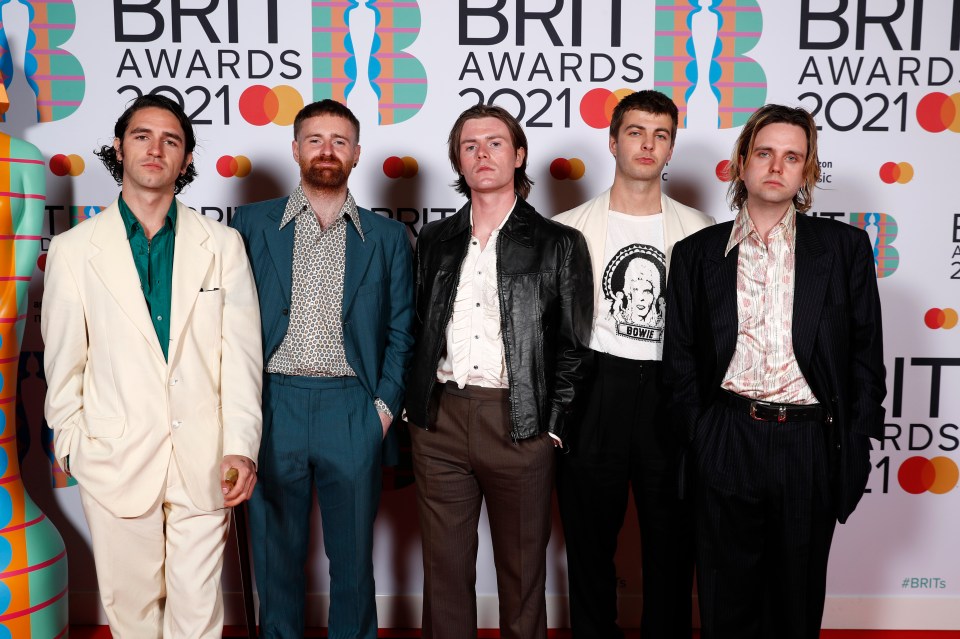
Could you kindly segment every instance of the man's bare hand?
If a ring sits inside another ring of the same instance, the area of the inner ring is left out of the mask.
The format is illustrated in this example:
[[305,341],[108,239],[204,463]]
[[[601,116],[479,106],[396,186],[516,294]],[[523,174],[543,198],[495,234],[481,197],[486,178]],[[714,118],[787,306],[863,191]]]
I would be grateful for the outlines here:
[[255,466],[252,460],[244,456],[236,455],[228,455],[223,457],[220,467],[221,486],[224,497],[224,503],[226,507],[233,507],[249,499],[252,495],[257,480]]
[[392,423],[392,418],[385,413],[378,411],[378,415],[380,419],[383,433],[382,432],[382,437],[384,440]]

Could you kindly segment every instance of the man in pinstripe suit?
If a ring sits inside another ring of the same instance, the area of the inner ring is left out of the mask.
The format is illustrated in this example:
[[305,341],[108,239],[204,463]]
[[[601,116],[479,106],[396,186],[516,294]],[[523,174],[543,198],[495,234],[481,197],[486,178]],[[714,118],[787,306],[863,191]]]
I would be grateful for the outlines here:
[[730,197],[737,219],[708,228],[675,245],[672,258],[664,352],[665,380],[670,390],[670,408],[687,441],[697,472],[697,567],[703,639],[816,638],[819,634],[824,602],[828,554],[836,522],[845,522],[862,495],[871,466],[869,437],[882,437],[885,390],[880,305],[872,250],[867,234],[844,223],[802,215],[810,208],[819,170],[814,119],[804,110],[769,104],[757,111],[743,128],[732,155]]

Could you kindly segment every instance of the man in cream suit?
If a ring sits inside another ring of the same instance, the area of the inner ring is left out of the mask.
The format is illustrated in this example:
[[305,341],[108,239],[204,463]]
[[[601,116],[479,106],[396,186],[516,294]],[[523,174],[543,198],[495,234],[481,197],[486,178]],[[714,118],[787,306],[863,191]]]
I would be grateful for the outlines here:
[[582,420],[565,442],[570,453],[559,457],[557,486],[561,516],[566,538],[572,631],[575,639],[623,637],[617,625],[617,584],[614,556],[627,505],[628,488],[632,486],[642,537],[643,610],[641,633],[645,639],[691,637],[691,598],[693,555],[689,509],[678,499],[680,448],[662,415],[660,374],[665,314],[667,267],[673,244],[714,221],[661,193],[661,172],[672,155],[678,122],[678,109],[666,95],[648,90],[626,96],[614,110],[609,133],[609,149],[617,164],[611,190],[553,219],[581,230],[586,238],[592,260],[595,301],[591,346],[595,372],[577,410]]
[[[46,348],[46,417],[55,432],[55,452],[61,466],[76,478],[91,535],[102,603],[114,638],[184,637],[193,639],[222,636],[223,614],[220,579],[230,508],[249,498],[256,481],[255,468],[261,433],[261,350],[257,295],[241,237],[236,231],[206,219],[174,198],[197,174],[191,162],[195,139],[191,124],[178,104],[161,96],[149,95],[136,99],[116,122],[114,143],[97,152],[121,187],[121,197],[99,214],[52,240],[47,259],[41,328]],[[239,471],[235,482],[225,481],[230,468]]]

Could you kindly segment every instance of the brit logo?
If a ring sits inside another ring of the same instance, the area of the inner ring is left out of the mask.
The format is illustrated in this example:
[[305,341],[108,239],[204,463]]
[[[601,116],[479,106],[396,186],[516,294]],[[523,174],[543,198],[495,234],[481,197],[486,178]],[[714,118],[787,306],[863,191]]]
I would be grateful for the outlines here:
[[689,128],[691,115],[696,115],[699,122],[721,128],[741,127],[753,112],[765,103],[767,84],[763,68],[753,59],[745,55],[757,45],[762,32],[763,18],[757,0],[657,0],[654,72],[654,88],[671,97],[678,107],[681,125]]
[[79,60],[63,47],[73,34],[76,24],[76,10],[71,0],[18,0],[0,0],[0,14],[3,20],[0,30],[0,77],[5,87],[9,88],[20,61],[14,61],[8,38],[7,27],[16,9],[22,9],[24,4],[27,10],[29,35],[25,38],[18,34],[16,39],[27,44],[22,66],[27,82],[36,96],[37,122],[51,122],[67,118],[79,108],[85,94],[85,81],[84,72]]
[[422,109],[427,93],[426,71],[419,60],[403,51],[415,41],[420,32],[421,16],[419,5],[415,0],[368,0],[362,6],[373,11],[375,24],[368,62],[357,59],[357,39],[370,34],[358,34],[351,26],[351,19],[355,11],[362,10],[360,1],[313,0],[313,79],[315,100],[330,98],[345,103],[355,87],[362,62],[367,62],[367,76],[378,100],[379,124],[386,125],[399,123],[410,119]]

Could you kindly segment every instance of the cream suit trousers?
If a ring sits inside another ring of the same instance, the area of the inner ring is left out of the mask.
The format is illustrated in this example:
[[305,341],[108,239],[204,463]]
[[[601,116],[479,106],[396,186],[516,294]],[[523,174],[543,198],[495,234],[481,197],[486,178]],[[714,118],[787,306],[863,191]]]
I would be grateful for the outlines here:
[[101,600],[114,639],[218,639],[222,638],[223,616],[221,581],[224,548],[229,526],[229,511],[225,509],[209,512],[196,508],[185,491],[182,476],[174,456],[170,456],[164,489],[152,507],[141,516],[128,518],[115,517],[80,486],[81,501],[91,533]]

